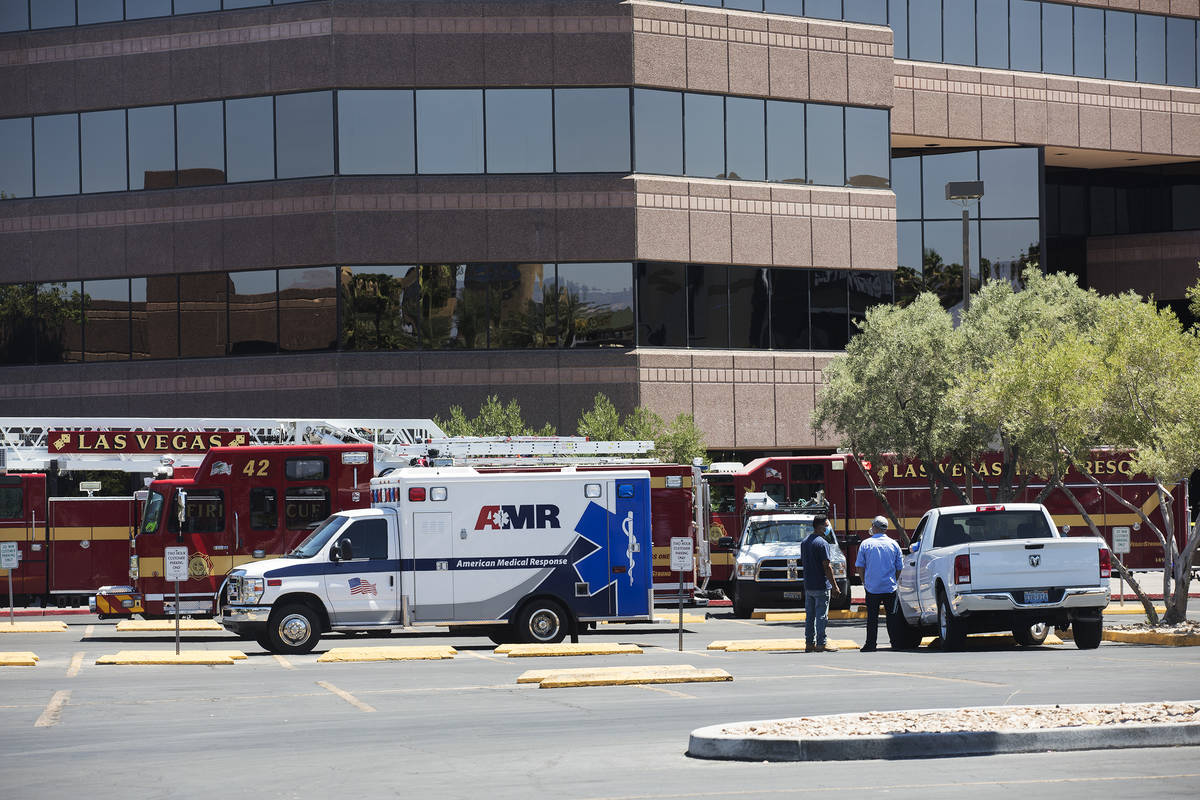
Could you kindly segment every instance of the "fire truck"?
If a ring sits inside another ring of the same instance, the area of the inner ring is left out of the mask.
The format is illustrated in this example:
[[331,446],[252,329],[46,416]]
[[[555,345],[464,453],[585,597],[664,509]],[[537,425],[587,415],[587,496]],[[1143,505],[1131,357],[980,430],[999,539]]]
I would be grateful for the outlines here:
[[[710,586],[730,594],[737,535],[741,530],[745,492],[764,492],[777,502],[806,502],[820,496],[829,506],[829,519],[850,566],[854,564],[858,543],[866,537],[873,517],[886,513],[863,472],[873,468],[848,454],[761,458],[748,463],[714,463],[704,475],[709,504],[706,531],[712,558]],[[1114,529],[1128,529],[1132,550],[1122,561],[1130,570],[1162,568],[1162,550],[1155,534],[1142,524],[1139,516],[1114,500],[1077,472],[1069,472],[1062,483],[1077,498],[1111,547]],[[917,462],[898,461],[876,466],[872,472],[903,527],[910,532],[932,504],[923,465]],[[1088,471],[1162,527],[1164,522],[1154,482],[1148,477],[1134,472],[1129,454],[1109,449],[1093,452]],[[1068,497],[1057,489],[1042,501],[1066,535],[1091,536],[1091,531]],[[1185,481],[1173,489],[1173,533],[1180,548],[1186,540],[1189,521],[1188,485]],[[1035,477],[1013,502],[1034,502],[1046,483]],[[984,458],[977,467],[980,474],[993,477],[1000,475],[1000,456],[996,454]],[[973,503],[992,503],[985,487],[976,482],[970,498]],[[721,548],[717,542],[724,536],[734,537],[735,548]],[[952,471],[952,478],[961,485],[964,476]],[[945,502],[958,502],[946,494]]]

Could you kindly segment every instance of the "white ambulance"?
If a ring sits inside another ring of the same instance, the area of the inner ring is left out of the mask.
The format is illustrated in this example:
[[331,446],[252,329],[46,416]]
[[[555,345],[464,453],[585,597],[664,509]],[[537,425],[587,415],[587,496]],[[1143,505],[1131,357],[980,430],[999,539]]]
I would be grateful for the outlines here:
[[645,471],[562,472],[531,474],[482,474],[470,467],[405,468],[371,481],[372,508],[341,512],[328,518],[293,552],[282,558],[246,564],[231,571],[218,595],[219,620],[225,628],[279,654],[309,653],[325,631],[364,631],[427,625],[473,626],[496,641],[555,642],[599,620],[644,621],[653,618],[649,473]]

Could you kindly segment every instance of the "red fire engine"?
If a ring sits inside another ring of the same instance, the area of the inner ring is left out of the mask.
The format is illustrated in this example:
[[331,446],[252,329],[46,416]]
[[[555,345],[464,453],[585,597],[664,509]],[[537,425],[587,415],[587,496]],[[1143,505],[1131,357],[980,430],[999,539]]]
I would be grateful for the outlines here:
[[[712,587],[725,589],[731,578],[733,551],[716,546],[721,536],[739,537],[743,500],[746,491],[765,492],[778,501],[807,501],[821,491],[830,507],[830,520],[851,565],[860,540],[865,537],[874,516],[886,513],[862,472],[859,462],[851,455],[837,454],[824,456],[762,458],[746,464],[715,464],[704,476],[709,498],[708,538],[712,552]],[[1162,567],[1162,549],[1156,537],[1137,516],[1074,470],[1065,477],[1064,485],[1080,502],[1111,546],[1114,527],[1130,529],[1131,552],[1122,559],[1129,569],[1153,569]],[[1158,527],[1164,524],[1154,481],[1133,471],[1127,452],[1095,451],[1089,471],[1129,502],[1142,509]],[[909,533],[930,506],[930,495],[922,464],[912,462],[887,463],[878,484],[885,489],[888,502]],[[1058,489],[1043,500],[1060,526],[1065,526],[1070,535],[1091,536],[1091,531],[1070,500]],[[1180,547],[1186,539],[1189,520],[1188,487],[1186,481],[1173,489],[1173,533]],[[1033,502],[1046,483],[1035,477],[1014,501]],[[999,455],[984,459],[979,470],[990,477],[999,475]],[[977,484],[972,491],[972,502],[989,502],[985,488]],[[951,474],[961,486],[962,476]],[[946,495],[945,503],[956,502]]]

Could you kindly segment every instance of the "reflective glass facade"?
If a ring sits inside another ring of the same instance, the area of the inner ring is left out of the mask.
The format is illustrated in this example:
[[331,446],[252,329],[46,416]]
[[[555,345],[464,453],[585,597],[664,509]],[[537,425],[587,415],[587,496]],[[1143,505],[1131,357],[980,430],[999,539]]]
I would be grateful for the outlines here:
[[621,88],[521,89],[352,90],[324,91],[0,120],[0,191],[8,198],[150,189],[334,175],[573,173],[643,173],[884,188],[888,186],[889,114],[888,110],[705,94]]
[[206,12],[295,3],[308,0],[0,0],[0,32],[62,27]]

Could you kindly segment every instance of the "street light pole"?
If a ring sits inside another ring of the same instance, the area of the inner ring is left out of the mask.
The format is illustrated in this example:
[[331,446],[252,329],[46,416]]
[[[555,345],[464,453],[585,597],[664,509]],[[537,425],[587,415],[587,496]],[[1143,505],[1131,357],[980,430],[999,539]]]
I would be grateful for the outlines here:
[[963,279],[961,319],[969,309],[970,300],[971,276],[969,253],[969,205],[972,200],[977,200],[984,195],[984,185],[982,181],[969,181],[967,182],[946,182],[945,187],[946,200],[959,200],[963,206],[962,219],[962,256]]

